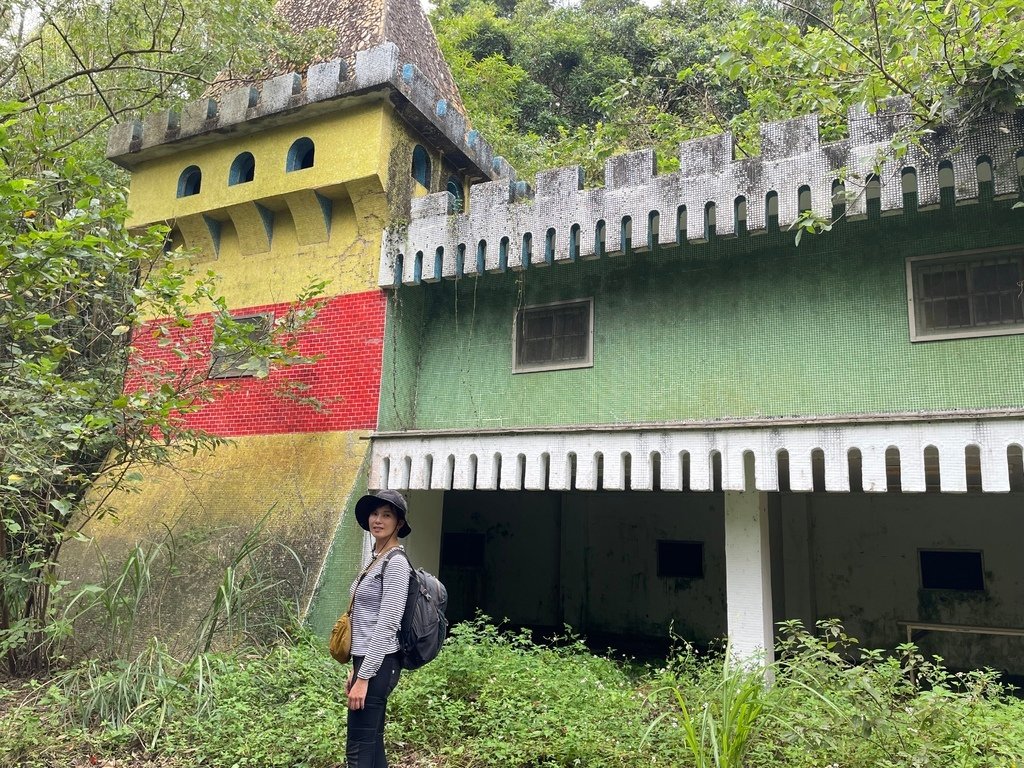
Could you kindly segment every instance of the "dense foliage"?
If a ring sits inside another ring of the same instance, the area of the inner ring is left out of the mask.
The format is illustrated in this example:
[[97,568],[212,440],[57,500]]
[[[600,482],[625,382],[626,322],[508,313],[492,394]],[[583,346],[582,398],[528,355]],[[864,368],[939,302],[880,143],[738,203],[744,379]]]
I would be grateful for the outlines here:
[[[58,619],[53,600],[64,585],[57,575],[61,549],[89,520],[111,513],[110,492],[133,484],[144,466],[169,462],[179,451],[193,452],[218,445],[217,438],[187,428],[180,417],[218,395],[221,387],[208,379],[211,345],[261,377],[274,365],[301,362],[294,335],[315,313],[314,284],[264,337],[231,318],[212,274],[193,275],[185,262],[168,260],[164,252],[165,228],[128,231],[126,197],[119,171],[104,159],[105,127],[117,121],[198,97],[210,85],[261,70],[269,64],[300,66],[319,48],[324,36],[295,37],[282,28],[267,0],[243,0],[229,3],[159,0],[151,3],[66,0],[0,3],[0,403],[0,658],[10,671],[40,667],[59,654],[67,625]],[[133,335],[145,332],[159,338],[160,360],[130,362]],[[167,319],[144,326],[154,316]]]
[[913,119],[909,140],[955,112],[964,122],[983,110],[1013,110],[1024,102],[1024,19],[1017,0],[951,0],[942,3],[917,0],[840,0],[834,4],[805,0],[668,0],[650,9],[635,0],[582,0],[577,4],[548,3],[543,0],[443,0],[433,14],[435,27],[476,126],[528,179],[541,168],[572,164],[583,166],[591,183],[600,183],[603,160],[613,153],[655,146],[663,171],[675,167],[675,144],[684,139],[732,130],[739,154],[759,152],[758,124],[818,112],[829,137],[841,136],[849,107],[862,104],[872,112],[893,95],[907,97]]
[[0,100],[19,102],[19,111],[46,114],[48,131],[36,137],[36,150],[71,149],[82,159],[91,159],[91,172],[105,175],[114,169],[102,160],[105,131],[96,129],[198,98],[214,81],[227,85],[232,78],[246,78],[270,65],[298,68],[324,46],[325,35],[294,36],[274,13],[272,0],[234,0],[226,2],[203,0],[106,0],[13,0],[0,4]]
[[[894,655],[859,649],[835,622],[824,623],[814,636],[791,624],[779,649],[782,661],[773,667],[774,685],[766,688],[759,669],[728,662],[722,655],[698,656],[684,646],[660,668],[591,654],[575,637],[540,645],[521,633],[506,633],[482,620],[458,626],[436,662],[403,677],[391,698],[387,738],[392,765],[491,768],[682,766],[819,768],[828,765],[862,768],[941,765],[978,768],[1016,765],[1024,758],[1024,703],[1009,697],[991,672],[952,674],[907,646]],[[203,654],[183,665],[154,644],[130,664],[85,665],[43,684],[0,691],[0,760],[5,765],[43,768],[128,759],[135,765],[234,767],[328,768],[341,762],[345,744],[344,669],[329,657],[321,641],[294,629],[294,639],[266,650],[244,649],[232,654]]]

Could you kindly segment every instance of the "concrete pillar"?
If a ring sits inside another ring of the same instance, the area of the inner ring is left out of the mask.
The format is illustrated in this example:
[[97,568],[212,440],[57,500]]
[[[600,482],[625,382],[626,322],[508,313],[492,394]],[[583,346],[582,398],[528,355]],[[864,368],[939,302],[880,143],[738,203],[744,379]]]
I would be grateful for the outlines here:
[[411,491],[406,493],[409,504],[409,522],[413,532],[404,542],[412,562],[418,568],[422,568],[436,575],[439,571],[444,490],[433,490],[431,491]]
[[[766,493],[753,490],[724,492],[727,614],[727,628],[733,651],[739,658],[763,654],[767,664],[773,660],[773,626],[769,526]],[[748,473],[746,488],[754,488],[752,473]]]

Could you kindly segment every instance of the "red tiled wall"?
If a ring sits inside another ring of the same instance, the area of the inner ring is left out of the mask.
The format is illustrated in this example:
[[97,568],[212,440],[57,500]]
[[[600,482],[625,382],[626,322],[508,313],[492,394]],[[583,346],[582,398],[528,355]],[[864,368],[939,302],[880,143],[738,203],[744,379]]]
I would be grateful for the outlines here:
[[[323,355],[318,362],[278,369],[265,379],[245,378],[218,380],[210,383],[220,388],[214,401],[185,416],[186,425],[222,436],[370,429],[376,427],[382,359],[386,297],[381,291],[335,296],[321,310],[300,337],[300,352],[306,356]],[[208,371],[212,326],[210,315],[192,317],[193,327],[186,330],[175,329],[172,335],[187,347],[199,351],[200,356],[183,363],[168,347],[160,345],[152,330],[162,323],[156,320],[136,332],[133,340],[137,356],[145,365],[161,365],[172,371]],[[308,388],[300,395],[318,399],[324,410],[283,398],[275,393],[288,381],[304,383]],[[290,305],[278,304],[231,310],[235,317],[263,313],[284,314]],[[130,377],[125,388],[129,393],[142,387],[141,376]]]

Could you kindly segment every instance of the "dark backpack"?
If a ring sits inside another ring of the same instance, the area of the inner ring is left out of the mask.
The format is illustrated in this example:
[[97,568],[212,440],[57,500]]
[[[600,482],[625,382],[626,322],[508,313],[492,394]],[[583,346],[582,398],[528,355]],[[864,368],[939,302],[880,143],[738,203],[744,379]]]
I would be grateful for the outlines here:
[[396,549],[387,555],[382,566],[382,576],[391,557],[398,553],[406,557],[410,567],[409,591],[398,637],[401,665],[403,669],[416,669],[431,661],[438,655],[446,637],[448,625],[445,614],[448,599],[447,590],[437,578],[424,570],[414,568],[404,550]]

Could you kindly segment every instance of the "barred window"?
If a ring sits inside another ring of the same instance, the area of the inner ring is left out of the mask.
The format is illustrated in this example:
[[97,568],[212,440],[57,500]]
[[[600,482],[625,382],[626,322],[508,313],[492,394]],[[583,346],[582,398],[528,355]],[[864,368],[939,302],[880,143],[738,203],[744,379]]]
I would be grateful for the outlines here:
[[916,341],[969,336],[982,336],[1024,332],[1024,250],[970,252],[940,257],[912,258],[907,261],[908,296],[910,309],[911,338]]
[[592,300],[586,300],[526,307],[518,311],[515,320],[515,333],[514,372],[520,372],[585,367],[592,366]]

